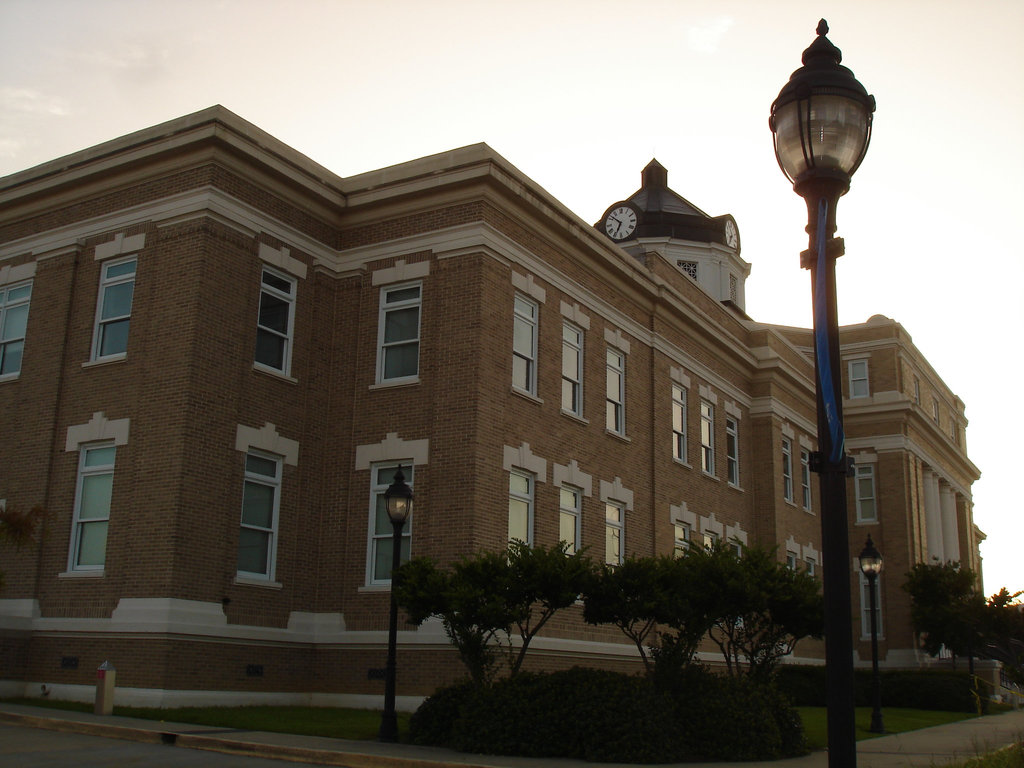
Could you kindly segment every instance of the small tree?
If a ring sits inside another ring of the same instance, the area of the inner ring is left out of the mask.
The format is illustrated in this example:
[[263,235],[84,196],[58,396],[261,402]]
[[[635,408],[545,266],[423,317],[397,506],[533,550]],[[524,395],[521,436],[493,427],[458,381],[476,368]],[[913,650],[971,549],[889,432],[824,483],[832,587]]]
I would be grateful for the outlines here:
[[[45,516],[45,510],[38,505],[25,512],[12,505],[0,507],[0,544],[9,543],[14,545],[16,549],[35,540],[37,527],[42,531],[42,526]],[[4,572],[0,570],[0,590],[4,584]]]
[[414,558],[396,569],[393,582],[398,603],[406,610],[409,621],[418,626],[432,616],[439,617],[448,638],[456,648],[474,683],[481,685],[490,681],[502,638],[507,637],[516,618],[506,601],[508,570],[508,561],[503,553],[482,552],[457,561],[449,571],[440,570],[430,558]]
[[912,601],[911,618],[914,629],[920,636],[921,647],[932,656],[938,656],[944,647],[955,655],[972,656],[982,645],[981,632],[985,602],[977,587],[977,577],[972,571],[955,562],[937,563],[918,563],[912,568],[903,587],[910,594]]
[[648,652],[650,637],[655,628],[659,606],[665,601],[662,592],[665,581],[660,568],[661,560],[651,557],[630,557],[618,566],[604,565],[594,572],[584,590],[584,619],[591,624],[612,624],[620,629],[636,646],[648,674],[652,673],[652,662]]
[[720,649],[732,674],[741,674],[740,660],[745,661],[747,674],[753,677],[769,677],[781,659],[791,653],[799,641],[806,637],[821,637],[824,630],[824,606],[817,580],[806,572],[793,570],[777,560],[773,551],[757,547],[747,547],[739,558],[727,547],[718,546],[708,556],[719,576],[713,590],[719,597],[719,615],[710,631],[711,638]]
[[1004,671],[1008,678],[1018,685],[1024,685],[1024,605],[1015,602],[1024,592],[1010,593],[1005,587],[988,599],[985,610],[984,631],[984,654],[1001,662],[1004,666]]
[[503,584],[506,591],[505,602],[513,623],[518,629],[521,641],[518,653],[513,653],[510,646],[510,671],[514,676],[520,669],[531,641],[557,611],[574,604],[584,590],[593,570],[592,562],[580,551],[568,555],[568,544],[562,542],[549,548],[537,545],[532,547],[517,539],[508,546],[508,572]]

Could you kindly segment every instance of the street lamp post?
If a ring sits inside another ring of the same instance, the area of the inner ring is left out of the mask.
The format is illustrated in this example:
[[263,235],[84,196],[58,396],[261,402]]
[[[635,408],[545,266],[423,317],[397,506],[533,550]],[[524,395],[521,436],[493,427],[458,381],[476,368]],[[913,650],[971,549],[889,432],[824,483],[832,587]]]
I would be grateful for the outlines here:
[[820,476],[823,576],[825,615],[829,768],[853,768],[856,764],[853,694],[853,659],[846,482],[850,467],[842,425],[842,395],[834,262],[844,251],[842,238],[835,238],[837,200],[849,190],[851,178],[863,159],[869,143],[875,101],[847,68],[840,66],[842,54],[827,38],[828,27],[823,19],[817,27],[818,38],[803,52],[802,67],[794,72],[772,105],[770,121],[778,163],[798,194],[806,200],[808,216],[809,249],[801,254],[801,266],[810,270],[812,281],[818,434],[818,450],[812,458],[812,467]]
[[877,621],[876,585],[878,574],[882,571],[883,559],[869,535],[866,544],[859,557],[859,567],[868,580],[872,661],[873,710],[871,718],[870,731],[874,733],[885,733],[884,728],[881,709],[881,690],[878,665]]
[[384,493],[387,513],[393,527],[393,546],[387,664],[386,668],[384,710],[378,736],[380,742],[396,742],[398,737],[397,716],[395,708],[397,626],[397,613],[398,607],[396,597],[395,571],[400,563],[402,530],[412,510],[413,500],[412,489],[404,482],[406,481],[400,465],[393,476],[393,482]]

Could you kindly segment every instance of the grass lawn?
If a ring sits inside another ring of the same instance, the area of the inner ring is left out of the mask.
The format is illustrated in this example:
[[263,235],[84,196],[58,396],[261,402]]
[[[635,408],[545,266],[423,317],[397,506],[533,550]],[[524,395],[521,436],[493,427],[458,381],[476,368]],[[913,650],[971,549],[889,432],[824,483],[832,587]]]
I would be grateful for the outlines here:
[[[949,723],[973,717],[972,713],[890,708],[883,708],[882,713],[886,733],[900,733]],[[827,744],[827,732],[826,709],[817,707],[797,707],[803,722],[808,745],[813,750],[824,749]],[[871,707],[860,707],[855,709],[855,734],[857,740],[872,738],[882,735],[870,732]]]

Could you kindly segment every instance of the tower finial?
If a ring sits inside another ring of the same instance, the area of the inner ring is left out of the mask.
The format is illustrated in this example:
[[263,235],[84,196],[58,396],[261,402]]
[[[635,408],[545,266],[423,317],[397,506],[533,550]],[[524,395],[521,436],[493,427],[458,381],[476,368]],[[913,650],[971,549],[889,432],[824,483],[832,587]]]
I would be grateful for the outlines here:
[[821,19],[817,27],[816,31],[819,36],[827,35],[829,28],[826,19]]

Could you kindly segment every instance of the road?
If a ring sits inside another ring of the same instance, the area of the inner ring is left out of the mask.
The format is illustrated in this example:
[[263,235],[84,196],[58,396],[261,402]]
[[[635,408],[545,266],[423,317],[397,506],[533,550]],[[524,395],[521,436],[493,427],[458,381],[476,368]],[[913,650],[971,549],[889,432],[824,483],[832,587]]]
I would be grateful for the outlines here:
[[0,766],[14,768],[156,768],[293,768],[313,764],[254,757],[249,757],[157,744],[148,744],[101,737],[4,724],[0,728]]

